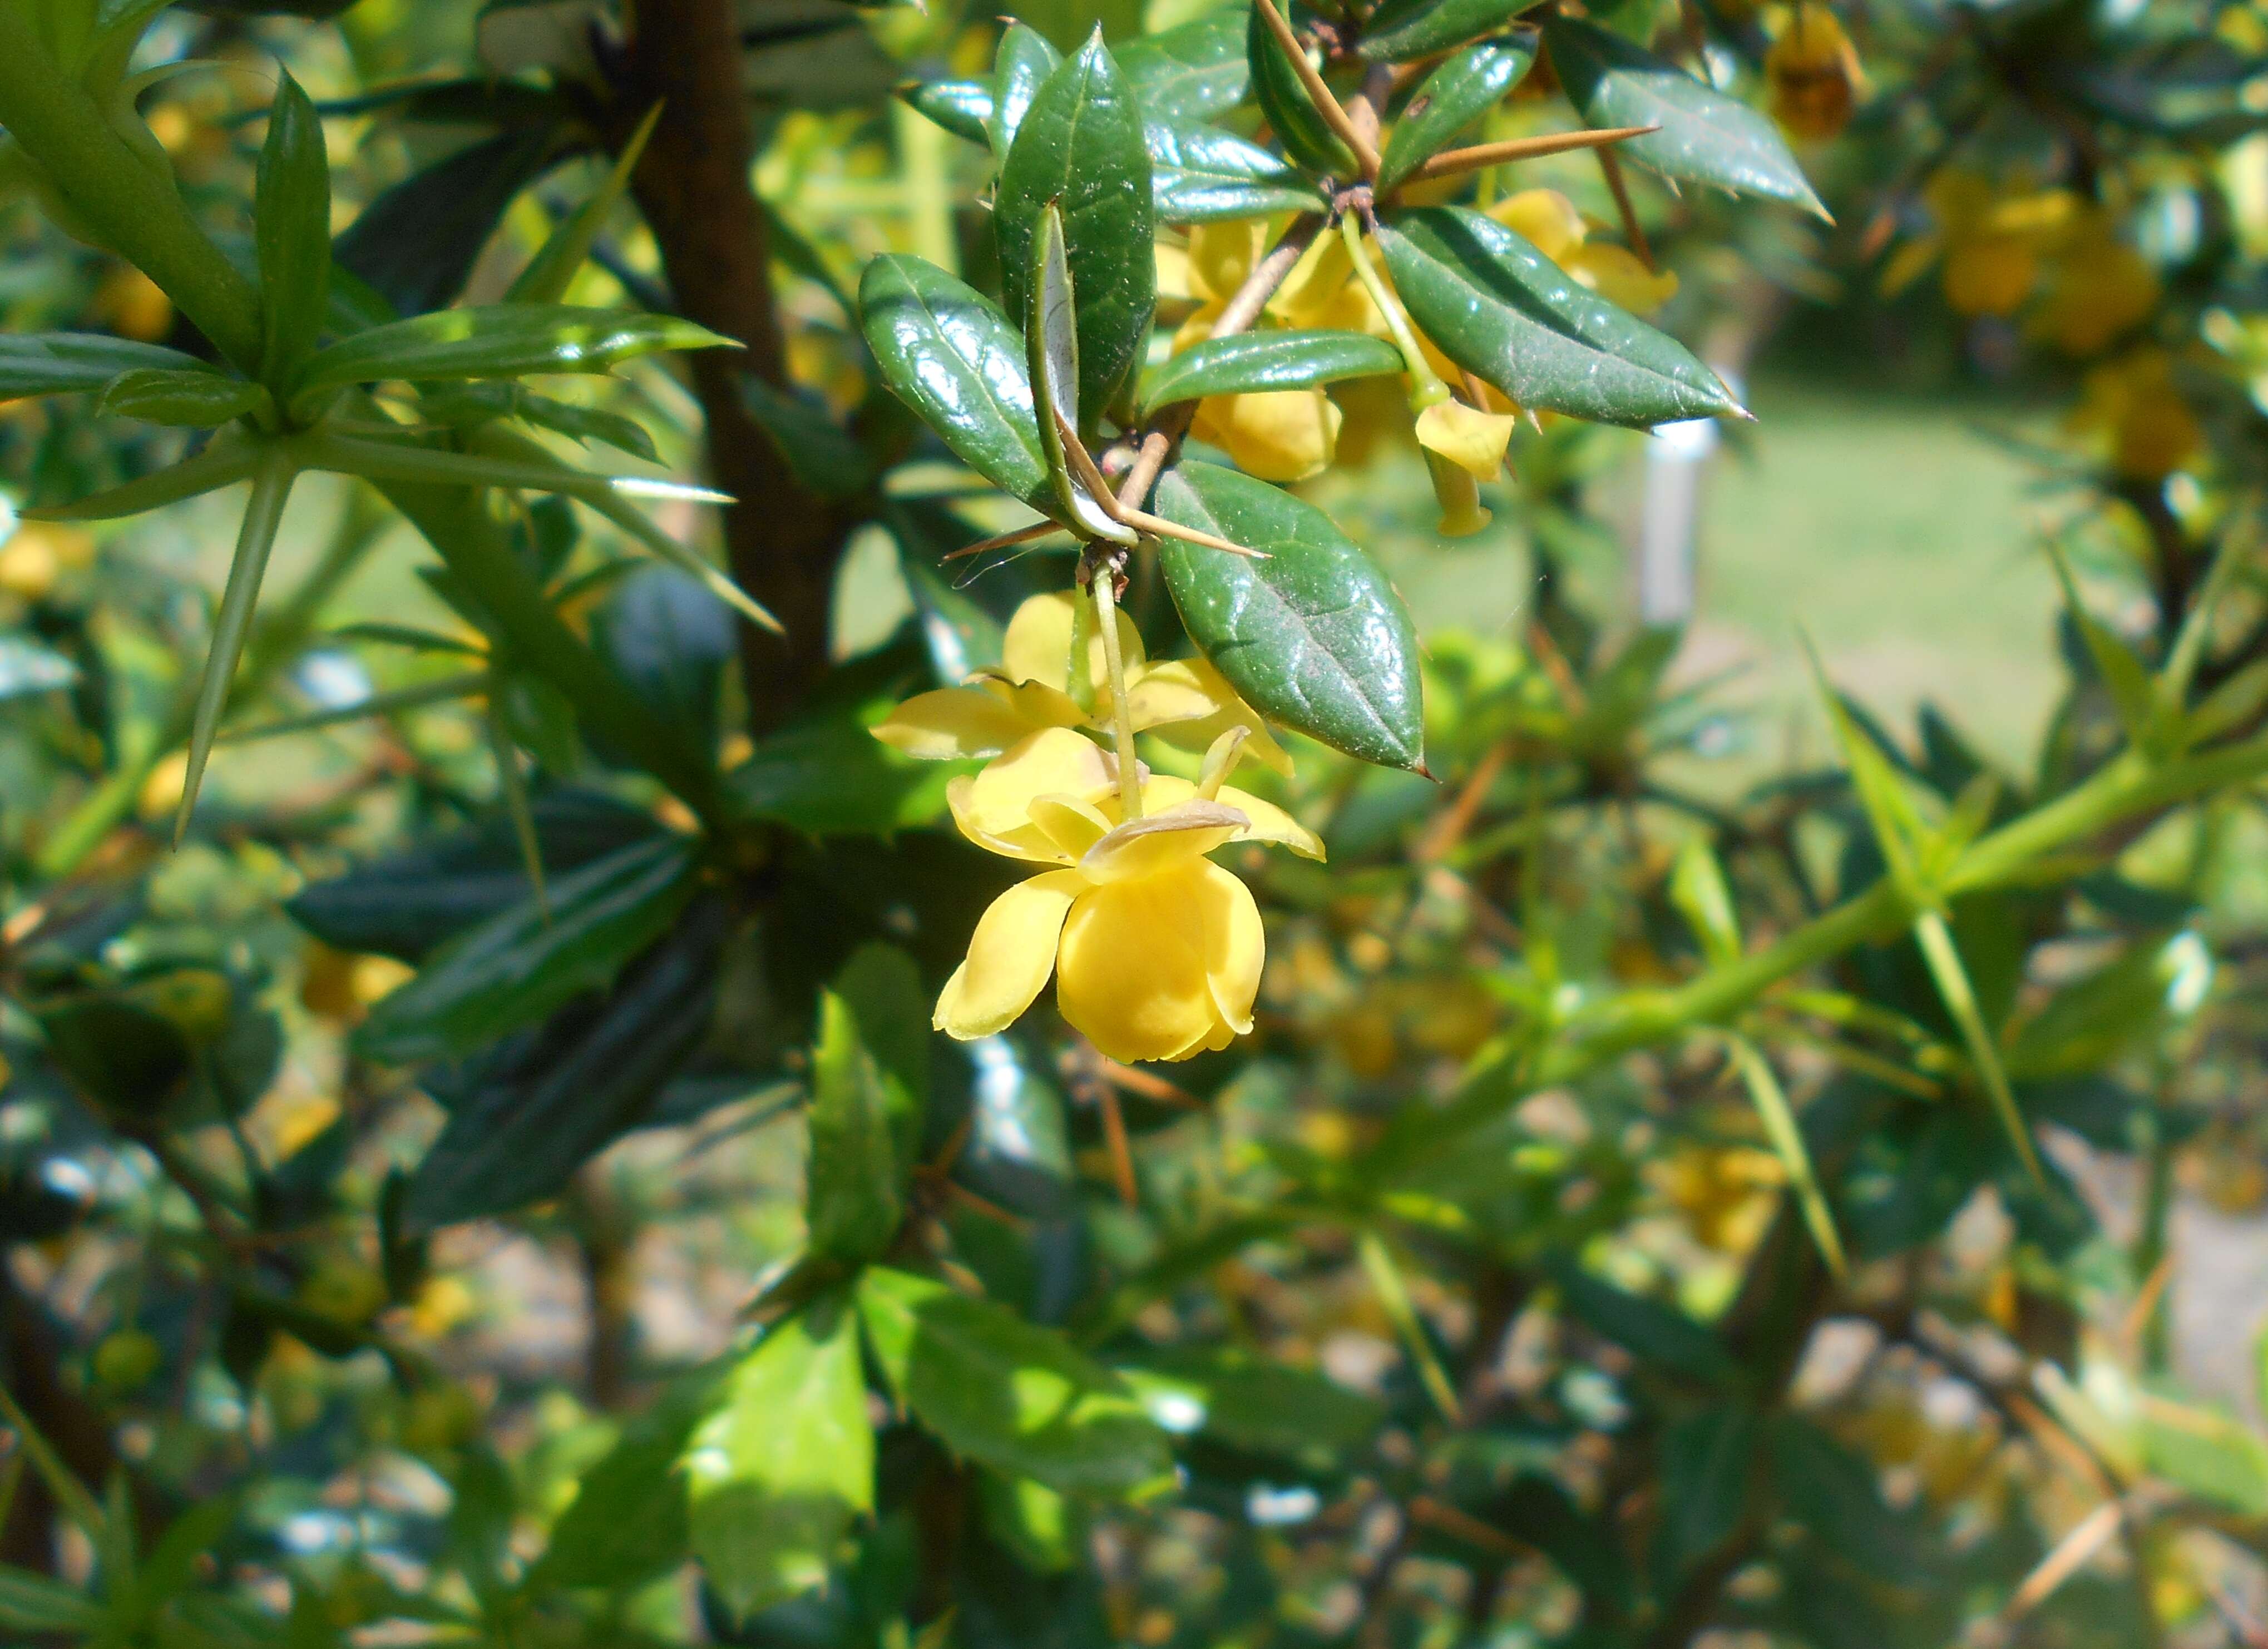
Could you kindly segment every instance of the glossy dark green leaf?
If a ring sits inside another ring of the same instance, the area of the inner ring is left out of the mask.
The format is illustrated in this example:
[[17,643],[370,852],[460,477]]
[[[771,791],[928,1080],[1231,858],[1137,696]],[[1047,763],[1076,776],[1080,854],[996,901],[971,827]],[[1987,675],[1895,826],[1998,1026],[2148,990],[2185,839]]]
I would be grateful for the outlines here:
[[1187,461],[1167,474],[1157,489],[1154,507],[1161,516],[1262,552],[1266,560],[1243,557],[1176,541],[1163,545],[1160,564],[1190,637],[1249,704],[1267,717],[1363,760],[1404,769],[1422,767],[1424,734],[1416,637],[1409,616],[1383,573],[1320,511],[1283,490],[1236,471]]
[[938,267],[909,254],[883,254],[870,261],[860,282],[859,307],[865,339],[886,383],[962,461],[1012,497],[1051,514],[1055,504],[1035,411],[1022,337],[988,298]]
[[1173,122],[1197,121],[1233,109],[1243,101],[1250,79],[1241,8],[1226,4],[1199,18],[1116,48],[1117,60],[1145,114],[1152,120]]
[[1436,153],[1451,146],[1516,85],[1535,62],[1538,36],[1528,29],[1476,44],[1440,65],[1426,78],[1394,127],[1383,151],[1377,187],[1381,192],[1401,182]]
[[834,717],[783,731],[762,740],[751,759],[727,776],[728,802],[740,815],[783,824],[811,836],[882,835],[932,822],[946,812],[945,789],[958,768],[953,763],[914,761],[884,746],[857,721]]
[[1783,200],[1826,217],[1827,214],[1774,121],[1764,114],[1711,87],[1620,34],[1579,18],[1556,14],[1544,24],[1550,62],[1568,97],[1588,125],[1596,128],[1658,125],[1660,130],[1623,143],[1617,151],[1630,159],[1674,179],[1713,185],[1738,194]]
[[1370,63],[1395,63],[1414,61],[1444,52],[1498,29],[1506,22],[1537,6],[1541,0],[1385,0],[1366,20],[1357,50]]
[[[381,953],[416,963],[446,940],[530,897],[510,821],[498,813],[471,828],[436,838],[305,889],[285,905],[289,915],[317,939],[342,951]],[[535,797],[533,808],[544,864],[555,875],[572,872],[660,832],[652,815],[596,791],[555,787]]]
[[159,346],[102,334],[62,333],[0,334],[0,401],[54,394],[101,391],[123,374],[141,371],[196,372],[220,376],[195,357]]
[[424,381],[508,378],[546,373],[600,373],[623,361],[665,350],[737,346],[731,341],[679,317],[549,305],[497,305],[434,312],[371,328],[332,345],[310,360],[294,393],[299,397],[328,387],[386,380]]
[[968,1141],[956,1165],[956,1174],[983,1195],[1017,1213],[1042,1220],[1059,1219],[1074,1205],[1079,1174],[1072,1158],[1064,1097],[1047,1072],[1012,1038],[994,1035],[966,1045],[962,1051],[968,1064]]
[[474,263],[514,197],[562,159],[556,125],[513,125],[493,137],[476,142],[405,179],[373,200],[333,245],[338,264],[376,292],[400,315],[421,314],[446,306],[461,291]]
[[854,1522],[873,1510],[875,1447],[858,1344],[857,1315],[843,1302],[822,1299],[771,1329],[725,1379],[719,1406],[692,1432],[681,1463],[689,1501],[691,1541],[709,1580],[735,1613],[745,1615],[822,1586]]
[[963,1295],[932,1279],[878,1265],[862,1274],[858,1301],[870,1342],[892,1389],[921,1423],[956,1453],[1010,1475],[1028,1476],[1061,1493],[1124,1498],[1158,1492],[1171,1482],[1172,1463],[1166,1437],[1124,1381],[1075,1349],[1062,1335],[1026,1321],[1000,1305]]
[[1400,372],[1404,362],[1394,344],[1365,333],[1334,330],[1250,332],[1201,342],[1174,356],[1144,375],[1140,401],[1146,411],[1174,402],[1213,395],[1309,387],[1354,378]]
[[34,1006],[49,1056],[98,1107],[114,1115],[146,1120],[157,1117],[187,1086],[195,1052],[177,1023],[145,1003],[110,991],[86,991]]
[[142,368],[122,373],[106,387],[96,407],[99,413],[173,426],[211,428],[273,404],[266,388],[258,383],[204,370]]
[[1260,145],[1218,129],[1153,118],[1145,122],[1145,136],[1152,161],[1153,197],[1158,220],[1172,224],[1194,224],[1321,210],[1322,193],[1306,175]]
[[557,1195],[583,1164],[624,1132],[646,1122],[666,1084],[678,1075],[710,1027],[726,915],[719,901],[696,902],[663,939],[627,966],[603,996],[572,1001],[540,1027],[457,1067],[428,1068],[422,1080],[428,1092],[449,1111],[449,1121],[417,1166],[401,1214],[407,1228],[416,1233],[506,1211]]
[[1086,480],[1071,467],[1064,431],[1079,428],[1080,348],[1076,317],[1076,297],[1067,261],[1062,217],[1055,202],[1042,207],[1031,252],[1035,266],[1027,287],[1026,322],[1027,364],[1033,386],[1040,432],[1057,504],[1056,518],[1076,524],[1082,536],[1132,546],[1138,535],[1114,518],[1097,501]]
[[631,418],[600,409],[585,407],[527,391],[523,385],[512,384],[514,414],[523,421],[585,443],[596,440],[658,464],[661,460],[651,437],[643,426]]
[[909,107],[950,133],[974,143],[989,145],[994,104],[993,88],[986,82],[976,80],[941,80],[911,84],[899,88],[897,95]]
[[625,848],[558,881],[551,887],[548,912],[533,902],[512,908],[455,941],[409,983],[379,1002],[357,1035],[357,1047],[367,1056],[395,1064],[460,1056],[549,1014],[578,995],[606,986],[627,961],[666,930],[694,890],[694,856],[690,844],[673,837]]
[[[591,619],[591,641],[624,682],[657,716],[692,732],[711,747],[721,732],[720,703],[725,669],[736,657],[737,631],[731,609],[700,580],[672,565],[648,562],[623,573]],[[602,755],[629,766],[632,753],[602,749]]]
[[[1359,172],[1354,157],[1314,106],[1291,58],[1256,5],[1250,8],[1246,33],[1246,47],[1251,89],[1270,127],[1291,159],[1314,173],[1349,179]],[[1297,28],[1307,14],[1283,0],[1279,7]]]
[[331,264],[329,177],[322,121],[305,92],[287,71],[282,71],[257,171],[254,212],[263,328],[261,376],[281,394],[317,346],[327,309]]
[[858,1020],[833,991],[822,991],[817,1038],[813,1051],[806,1209],[810,1247],[814,1255],[857,1265],[881,1255],[895,1236],[902,1212],[889,1112],[889,1097],[879,1063],[862,1041]]
[[1452,358],[1529,409],[1557,410],[1594,421],[1638,427],[1739,410],[1719,379],[1679,343],[1581,286],[1517,232],[1476,211],[1442,206],[1395,213],[1381,227],[1379,240],[1396,291],[1417,324]]
[[1099,33],[1057,68],[1036,92],[1001,169],[995,201],[995,220],[1006,310],[1012,316],[1025,313],[1035,269],[1034,254],[1042,210],[1053,203],[1062,216],[1070,275],[1076,292],[1079,374],[1079,404],[1089,425],[1103,410],[1145,347],[1155,306],[1155,216],[1150,162],[1138,108]]
[[1062,54],[1038,31],[1023,23],[1012,21],[1005,31],[997,51],[992,72],[990,109],[986,118],[994,156],[1005,159],[1018,130],[1041,85],[1062,64]]

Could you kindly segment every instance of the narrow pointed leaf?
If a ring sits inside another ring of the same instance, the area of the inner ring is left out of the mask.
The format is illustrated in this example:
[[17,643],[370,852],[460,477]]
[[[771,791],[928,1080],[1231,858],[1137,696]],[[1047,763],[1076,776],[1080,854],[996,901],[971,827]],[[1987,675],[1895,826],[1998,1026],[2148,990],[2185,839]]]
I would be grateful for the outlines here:
[[1031,372],[1041,435],[1060,518],[1076,523],[1086,534],[1130,545],[1138,535],[1115,519],[1095,499],[1087,474],[1092,463],[1074,465],[1066,444],[1078,441],[1079,354],[1074,314],[1075,296],[1065,256],[1062,219],[1052,202],[1042,210],[1034,253],[1035,269],[1030,284],[1026,333],[1027,361]]
[[912,83],[898,89],[897,96],[909,107],[950,133],[974,143],[989,145],[995,103],[993,87],[983,80],[954,80]]
[[1535,59],[1537,35],[1530,29],[1474,45],[1430,74],[1395,125],[1384,149],[1376,188],[1386,191],[1406,178],[1436,153],[1453,145],[1524,77]]
[[1379,241],[1396,291],[1418,327],[1454,359],[1525,406],[1633,428],[1740,410],[1720,379],[1681,344],[1574,282],[1522,236],[1478,212],[1455,208],[1426,208],[1396,213],[1380,228]]
[[492,675],[486,695],[485,720],[491,756],[497,769],[500,791],[539,914],[549,921],[551,909],[540,841],[525,777],[519,764],[519,754],[512,740],[504,713],[505,696]]
[[99,413],[174,426],[210,428],[273,405],[269,392],[261,384],[208,371],[142,368],[122,373],[106,387],[96,407]]
[[1155,306],[1155,217],[1151,163],[1138,107],[1099,33],[1050,75],[1035,93],[1001,169],[995,202],[995,224],[1008,313],[1025,313],[1035,269],[1034,250],[1042,210],[1052,203],[1061,211],[1067,262],[1075,292],[1080,375],[1076,401],[1089,420],[1077,424],[1083,433],[1105,409],[1146,344]]
[[1831,1272],[1840,1279],[1845,1273],[1846,1263],[1842,1245],[1793,1112],[1770,1063],[1757,1048],[1742,1037],[1732,1036],[1727,1041],[1772,1148],[1780,1159],[1808,1230]]
[[297,471],[280,453],[270,453],[255,475],[221,600],[214,622],[193,715],[182,793],[173,830],[177,844],[185,836],[229,690],[252,622],[257,596]]
[[1260,145],[1218,129],[1151,118],[1144,128],[1152,163],[1153,199],[1158,220],[1170,224],[1195,224],[1322,210],[1322,193],[1306,175]]
[[1859,726],[1847,704],[1827,681],[1817,657],[1806,638],[1807,654],[1834,732],[1851,773],[1852,785],[1866,813],[1891,880],[1909,903],[1918,907],[1928,903],[1928,892],[1921,884],[1917,852],[1925,833],[1924,824],[1900,778],[1881,750]]
[[1363,58],[1373,63],[1402,63],[1432,56],[1495,31],[1517,16],[1534,9],[1541,0],[1386,0],[1366,20],[1357,48]]
[[66,503],[23,512],[28,519],[60,520],[111,519],[138,514],[244,481],[251,476],[262,460],[260,448],[247,442],[215,440],[195,457],[108,490]]
[[680,317],[549,305],[503,304],[430,313],[370,329],[328,347],[311,360],[293,394],[298,401],[323,388],[387,380],[425,381],[518,377],[534,373],[604,373],[623,361],[663,350],[739,346],[733,342]]
[[1166,474],[1157,490],[1154,507],[1161,516],[1263,552],[1267,560],[1249,559],[1173,541],[1161,546],[1160,562],[1189,634],[1247,703],[1268,717],[1359,759],[1404,769],[1423,766],[1423,724],[1416,637],[1409,616],[1391,585],[1367,556],[1319,510],[1280,489],[1232,470],[1189,460]]
[[0,401],[56,394],[102,391],[123,373],[144,370],[217,372],[193,356],[160,346],[104,335],[61,332],[33,334],[0,334]]
[[1016,134],[1041,85],[1062,64],[1062,55],[1046,37],[1027,25],[1012,21],[1003,35],[996,54],[991,83],[990,109],[986,118],[993,154],[1004,159],[1011,151]]
[[[1292,160],[1314,173],[1340,178],[1356,177],[1360,169],[1354,156],[1315,107],[1286,50],[1268,25],[1257,4],[1251,5],[1246,32],[1247,58],[1252,92],[1270,127]],[[1285,0],[1281,9],[1296,29],[1307,14]]]
[[1358,1241],[1359,1255],[1373,1292],[1419,1374],[1420,1381],[1441,1417],[1453,1425],[1461,1423],[1462,1416],[1457,1396],[1411,1299],[1402,1270],[1383,1240],[1373,1231],[1364,1231]]
[[1712,968],[1737,962],[1743,951],[1737,919],[1718,858],[1706,839],[1697,836],[1683,844],[1675,863],[1670,883],[1670,896],[1692,931],[1704,954]]
[[1386,340],[1350,330],[1251,332],[1202,342],[1168,358],[1144,377],[1140,401],[1145,411],[1174,402],[1215,395],[1311,387],[1349,379],[1400,372],[1404,365],[1398,349]]
[[733,1611],[743,1616],[823,1587],[853,1524],[873,1509],[875,1441],[867,1410],[856,1315],[843,1301],[823,1299],[770,1330],[737,1365],[725,1384],[722,1404],[694,1431],[682,1460],[693,1546],[707,1578]]
[[1172,122],[1197,121],[1235,108],[1245,98],[1250,77],[1242,16],[1236,5],[1223,5],[1188,23],[1123,44],[1116,49],[1118,62],[1145,112],[1152,120]]
[[2067,559],[2059,546],[2051,546],[2051,557],[2066,598],[2066,610],[2107,689],[2122,727],[2134,748],[2152,754],[2160,754],[2167,729],[2157,685],[2147,667],[2125,640],[2095,617],[2084,604]]
[[1566,93],[1587,125],[1594,129],[1653,125],[1660,129],[1624,143],[1619,152],[1667,177],[1722,188],[1733,193],[1782,200],[1826,217],[1826,212],[1772,119],[1736,99],[1722,94],[1625,37],[1587,21],[1555,13],[1543,26],[1550,61]]
[[598,188],[558,225],[506,291],[507,303],[551,304],[559,302],[588,256],[608,217],[627,195],[632,175],[663,108],[658,101],[641,121]]
[[1916,919],[1914,934],[1944,1005],[1960,1029],[1976,1073],[2026,1169],[2036,1182],[2044,1182],[2044,1175],[2025,1121],[2014,1095],[1992,1035],[1984,1020],[1970,976],[1943,917],[1934,910],[1924,910]]
[[1009,495],[1052,517],[1056,506],[1025,358],[1024,341],[989,298],[936,266],[911,255],[883,254],[869,262],[860,282],[859,307],[865,339],[886,383],[962,461]]
[[263,326],[261,376],[281,394],[317,347],[327,309],[332,256],[330,239],[330,188],[321,117],[289,71],[284,71],[269,116],[268,131],[256,173],[255,228]]
[[241,744],[282,736],[316,732],[470,696],[486,691],[489,681],[485,673],[469,673],[371,696],[360,702],[246,726],[223,729],[216,737],[216,744]]

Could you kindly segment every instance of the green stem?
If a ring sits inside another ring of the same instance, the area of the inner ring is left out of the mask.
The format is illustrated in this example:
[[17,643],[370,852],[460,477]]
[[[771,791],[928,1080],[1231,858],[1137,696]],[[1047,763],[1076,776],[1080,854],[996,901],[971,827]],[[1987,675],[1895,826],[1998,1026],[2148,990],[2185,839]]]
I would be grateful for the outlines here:
[[259,368],[262,340],[261,304],[255,288],[205,236],[173,187],[127,144],[85,90],[66,75],[45,51],[19,0],[0,5],[0,123],[43,170],[70,206],[107,246],[142,269],[240,371],[253,377]]
[[[1105,655],[1118,768],[1122,822],[1130,822],[1143,817],[1140,771],[1136,752],[1121,638],[1118,632],[1114,584],[1116,572],[1108,561],[1095,567],[1090,582]],[[1083,673],[1086,666],[1084,656],[1073,659],[1074,673]]]
[[1345,212],[1340,217],[1341,234],[1356,276],[1386,321],[1403,357],[1410,386],[1410,405],[1416,411],[1449,399],[1450,389],[1429,364],[1419,340],[1396,298],[1376,273],[1363,245],[1360,226],[1352,212]]

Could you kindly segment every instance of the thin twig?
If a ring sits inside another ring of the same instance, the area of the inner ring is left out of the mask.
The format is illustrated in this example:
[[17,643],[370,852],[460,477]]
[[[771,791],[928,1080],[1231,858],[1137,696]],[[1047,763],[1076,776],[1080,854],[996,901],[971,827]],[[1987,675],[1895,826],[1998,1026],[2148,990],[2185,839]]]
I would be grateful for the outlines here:
[[1103,1126],[1116,1189],[1123,1204],[1130,1210],[1138,1208],[1138,1189],[1128,1134],[1116,1088],[1104,1086],[1098,1097]]
[[1307,62],[1304,46],[1273,0],[1255,0],[1266,25],[1286,53],[1315,110],[1359,162],[1366,180],[1376,180],[1381,158],[1375,145],[1366,137],[1314,66]]
[[1650,275],[1658,273],[1652,252],[1632,202],[1619,158],[1611,146],[1595,149],[1605,181],[1615,201],[1630,247]]
[[1511,139],[1441,151],[1428,158],[1407,180],[1428,180],[1461,173],[1508,162],[1586,149],[1609,152],[1612,145],[1659,130],[1659,126],[1647,125],[1549,134]]

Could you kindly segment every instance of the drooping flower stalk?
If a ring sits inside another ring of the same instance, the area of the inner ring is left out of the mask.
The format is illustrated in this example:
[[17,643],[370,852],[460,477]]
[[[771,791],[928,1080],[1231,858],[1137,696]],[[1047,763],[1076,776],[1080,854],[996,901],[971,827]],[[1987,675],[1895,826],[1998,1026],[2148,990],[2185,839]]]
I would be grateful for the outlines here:
[[1130,822],[1142,817],[1140,771],[1135,751],[1134,733],[1125,666],[1116,618],[1114,570],[1108,561],[1095,566],[1090,582],[1104,651],[1108,686],[1112,701],[1111,714],[1117,761],[1122,821]]

